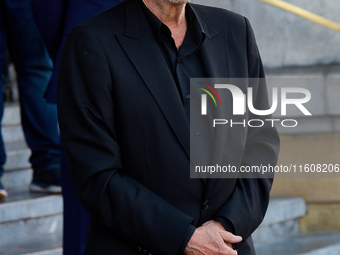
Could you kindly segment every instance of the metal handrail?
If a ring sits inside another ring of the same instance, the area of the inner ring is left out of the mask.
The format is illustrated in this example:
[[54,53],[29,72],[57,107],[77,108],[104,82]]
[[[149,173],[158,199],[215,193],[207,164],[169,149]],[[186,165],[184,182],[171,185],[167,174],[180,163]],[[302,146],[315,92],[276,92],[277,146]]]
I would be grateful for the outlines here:
[[299,7],[281,0],[259,0],[267,3],[294,14],[299,16],[303,18],[318,24],[333,30],[340,32],[340,24],[318,15]]

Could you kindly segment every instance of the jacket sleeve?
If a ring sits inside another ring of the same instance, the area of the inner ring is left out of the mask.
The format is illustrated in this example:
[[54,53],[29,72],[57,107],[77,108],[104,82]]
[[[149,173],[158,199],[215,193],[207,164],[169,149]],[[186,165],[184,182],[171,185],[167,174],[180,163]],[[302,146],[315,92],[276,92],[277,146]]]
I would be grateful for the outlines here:
[[61,135],[71,174],[72,183],[82,204],[95,220],[110,230],[114,235],[118,235],[133,245],[143,247],[152,253],[170,255],[181,253],[185,242],[195,229],[191,224],[193,219],[147,188],[132,178],[122,173],[123,166],[120,153],[120,147],[117,141],[115,126],[115,105],[113,99],[113,85],[107,59],[100,42],[93,33],[81,25],[74,29],[70,34],[65,45],[59,74],[58,89],[58,110]]
[[[224,218],[227,221],[219,220],[222,222],[232,223],[225,226],[228,230],[234,230],[235,234],[243,237],[243,241],[235,247],[238,247],[244,243],[261,223],[265,215],[268,206],[273,177],[272,172],[261,176],[255,174],[251,175],[246,174],[238,178],[236,186],[232,196],[222,207],[216,215],[216,219]],[[266,124],[260,128],[253,128],[249,127],[247,137],[244,154],[240,165],[245,166],[276,165],[279,151],[279,137],[275,127],[272,127],[272,123],[264,120],[272,118],[269,116],[260,116],[249,113],[249,119],[262,119]],[[264,75],[263,67],[256,43],[254,34],[248,20],[245,19],[247,30],[248,73],[250,78],[249,82],[253,89],[253,102],[255,108],[259,110],[264,110],[269,109],[268,95]]]
[[66,0],[51,0],[47,1],[43,0],[31,0],[31,7],[34,18],[43,40],[51,58],[54,61],[56,57],[60,44],[62,40],[62,36],[64,25],[64,21],[67,2]]

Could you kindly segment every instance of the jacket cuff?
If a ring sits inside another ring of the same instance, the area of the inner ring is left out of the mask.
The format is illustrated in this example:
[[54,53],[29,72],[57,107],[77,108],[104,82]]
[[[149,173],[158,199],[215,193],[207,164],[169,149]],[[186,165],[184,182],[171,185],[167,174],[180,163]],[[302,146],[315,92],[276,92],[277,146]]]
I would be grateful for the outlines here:
[[183,241],[178,254],[180,255],[184,254],[184,251],[187,245],[196,229],[193,225],[190,225],[186,232],[186,237]]
[[[221,216],[217,217],[213,220],[219,221],[223,226],[225,230],[235,235],[236,233],[235,234],[235,229],[231,221],[225,217]],[[232,244],[233,249],[236,250],[238,249],[238,245],[236,244]]]
[[222,216],[219,216],[214,219],[214,220],[219,221],[223,226],[225,230],[232,233],[232,234],[236,234],[235,231],[235,229],[231,221],[228,219]]

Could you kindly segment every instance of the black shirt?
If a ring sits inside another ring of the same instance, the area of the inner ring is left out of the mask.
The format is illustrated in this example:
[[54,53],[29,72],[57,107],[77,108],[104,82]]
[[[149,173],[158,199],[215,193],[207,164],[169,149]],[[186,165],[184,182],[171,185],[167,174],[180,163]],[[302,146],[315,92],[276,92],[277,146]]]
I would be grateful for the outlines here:
[[[170,29],[155,16],[145,5],[142,1],[140,1],[146,17],[167,64],[178,89],[188,120],[190,121],[190,78],[202,78],[207,76],[200,56],[199,51],[205,39],[205,33],[196,14],[192,9],[188,3],[186,6],[185,12],[188,28],[183,42],[178,51],[172,36]],[[230,221],[223,217],[218,217],[214,219],[220,221],[226,230],[235,233],[234,227]],[[185,245],[189,240],[192,234],[192,232],[184,242]],[[234,250],[237,246],[233,244]]]
[[190,78],[206,77],[200,56],[199,50],[205,38],[205,33],[195,13],[189,5],[186,5],[186,16],[188,28],[183,42],[178,51],[172,36],[170,29],[163,23],[142,3],[143,8],[146,17],[162,52],[165,60],[172,74],[173,79],[177,86],[188,120],[190,120]]

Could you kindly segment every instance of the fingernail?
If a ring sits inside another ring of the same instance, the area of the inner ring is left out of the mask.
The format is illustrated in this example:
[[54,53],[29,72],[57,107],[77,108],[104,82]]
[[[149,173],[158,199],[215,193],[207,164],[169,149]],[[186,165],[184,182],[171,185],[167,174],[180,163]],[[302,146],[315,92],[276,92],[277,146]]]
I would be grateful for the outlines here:
[[242,241],[242,237],[240,236],[235,236],[238,242],[241,242]]

